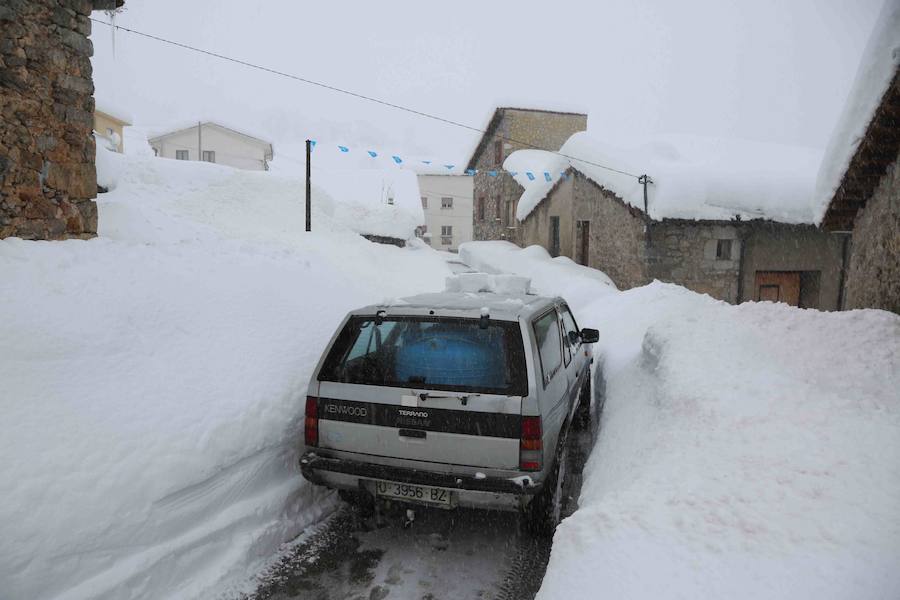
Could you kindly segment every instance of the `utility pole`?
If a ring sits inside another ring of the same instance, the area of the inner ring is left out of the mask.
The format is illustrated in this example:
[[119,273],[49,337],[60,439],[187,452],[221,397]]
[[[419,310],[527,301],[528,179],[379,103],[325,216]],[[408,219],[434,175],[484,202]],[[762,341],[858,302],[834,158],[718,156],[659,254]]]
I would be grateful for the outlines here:
[[647,174],[643,174],[638,177],[638,181],[643,187],[644,212],[645,218],[645,244],[648,249],[651,244],[650,229],[650,218],[648,208],[648,185],[653,183],[652,179]]
[[306,203],[306,231],[311,232],[311,160],[312,142],[308,138],[306,141],[306,193],[305,197]]

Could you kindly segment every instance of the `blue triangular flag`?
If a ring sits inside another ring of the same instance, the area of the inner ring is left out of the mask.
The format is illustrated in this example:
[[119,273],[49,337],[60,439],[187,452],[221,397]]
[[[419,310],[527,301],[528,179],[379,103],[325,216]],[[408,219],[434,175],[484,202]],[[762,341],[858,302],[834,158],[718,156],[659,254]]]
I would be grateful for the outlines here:
[[391,157],[393,159],[395,163],[400,164],[403,162],[401,158],[395,155]]
[[514,177],[519,173],[517,172],[511,171],[507,172],[513,177]]
[[476,170],[474,169],[468,169],[464,172],[468,175],[473,176],[476,174]]
[[421,162],[424,164],[429,165],[433,162],[429,160],[422,160]]
[[340,144],[338,147],[341,152],[345,153],[349,152],[349,148],[344,146],[340,146]]
[[308,140],[310,141],[310,146],[312,151],[315,147],[317,142],[314,140]]
[[526,172],[526,175],[530,181],[534,181],[535,179],[535,177],[533,173],[531,172]]
[[567,179],[567,175],[565,171],[561,171],[563,172],[560,172],[560,178],[564,180]]
[[369,156],[373,158],[377,157],[377,153],[373,151],[369,150],[366,152],[370,155]]
[[451,170],[453,169],[455,165],[449,164],[442,165],[449,170]]
[[544,172],[544,176],[546,181],[548,182],[553,181],[549,172]]
[[491,171],[488,171],[488,175],[492,177],[496,177],[497,175],[497,171],[493,170],[489,170]]

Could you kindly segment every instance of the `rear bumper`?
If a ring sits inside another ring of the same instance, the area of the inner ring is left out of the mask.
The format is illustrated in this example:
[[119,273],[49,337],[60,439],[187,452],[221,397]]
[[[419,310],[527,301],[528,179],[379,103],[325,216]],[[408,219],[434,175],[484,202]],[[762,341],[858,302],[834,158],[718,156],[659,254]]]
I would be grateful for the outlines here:
[[457,506],[516,510],[528,503],[533,495],[540,491],[541,486],[524,477],[522,482],[513,479],[494,477],[479,478],[425,470],[376,464],[340,458],[321,457],[314,452],[307,452],[300,460],[301,471],[304,477],[313,483],[331,488],[353,490],[365,489],[371,492],[369,484],[375,480],[380,480],[437,487],[454,490]]

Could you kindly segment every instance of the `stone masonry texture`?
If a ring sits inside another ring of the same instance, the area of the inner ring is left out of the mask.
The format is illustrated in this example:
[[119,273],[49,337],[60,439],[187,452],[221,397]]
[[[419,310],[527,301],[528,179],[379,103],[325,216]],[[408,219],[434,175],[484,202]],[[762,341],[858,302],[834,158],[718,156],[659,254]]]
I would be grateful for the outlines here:
[[[489,138],[480,154],[475,157],[475,168],[479,171],[474,177],[473,235],[475,240],[506,240],[521,244],[521,239],[515,218],[516,205],[524,189],[512,177],[501,170],[503,161],[514,151],[535,146],[547,149],[558,150],[572,134],[587,129],[587,116],[582,114],[511,108],[502,108],[500,122]],[[498,139],[504,147],[498,162],[495,155],[495,143]],[[488,174],[488,170],[498,170],[496,178]],[[481,202],[485,202],[483,218],[479,207]],[[515,140],[520,143],[505,141],[504,138]]]
[[90,0],[3,0],[0,4],[0,238],[15,236],[27,239],[93,238],[97,230],[95,144],[92,135],[94,106],[91,58],[93,48],[88,36],[91,31],[90,10],[104,5]]
[[900,155],[889,167],[863,209],[858,213],[853,228],[846,282],[846,295],[845,308],[879,308],[900,314]]

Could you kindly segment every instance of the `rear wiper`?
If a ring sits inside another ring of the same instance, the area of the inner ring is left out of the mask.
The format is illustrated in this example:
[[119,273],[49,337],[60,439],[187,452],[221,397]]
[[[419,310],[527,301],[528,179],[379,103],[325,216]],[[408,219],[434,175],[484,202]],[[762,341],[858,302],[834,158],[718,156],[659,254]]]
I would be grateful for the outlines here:
[[475,393],[467,394],[459,396],[453,395],[442,395],[432,394],[428,392],[423,392],[418,394],[419,400],[423,402],[430,398],[433,399],[459,399],[462,405],[466,406],[470,398],[479,397],[483,394]]

